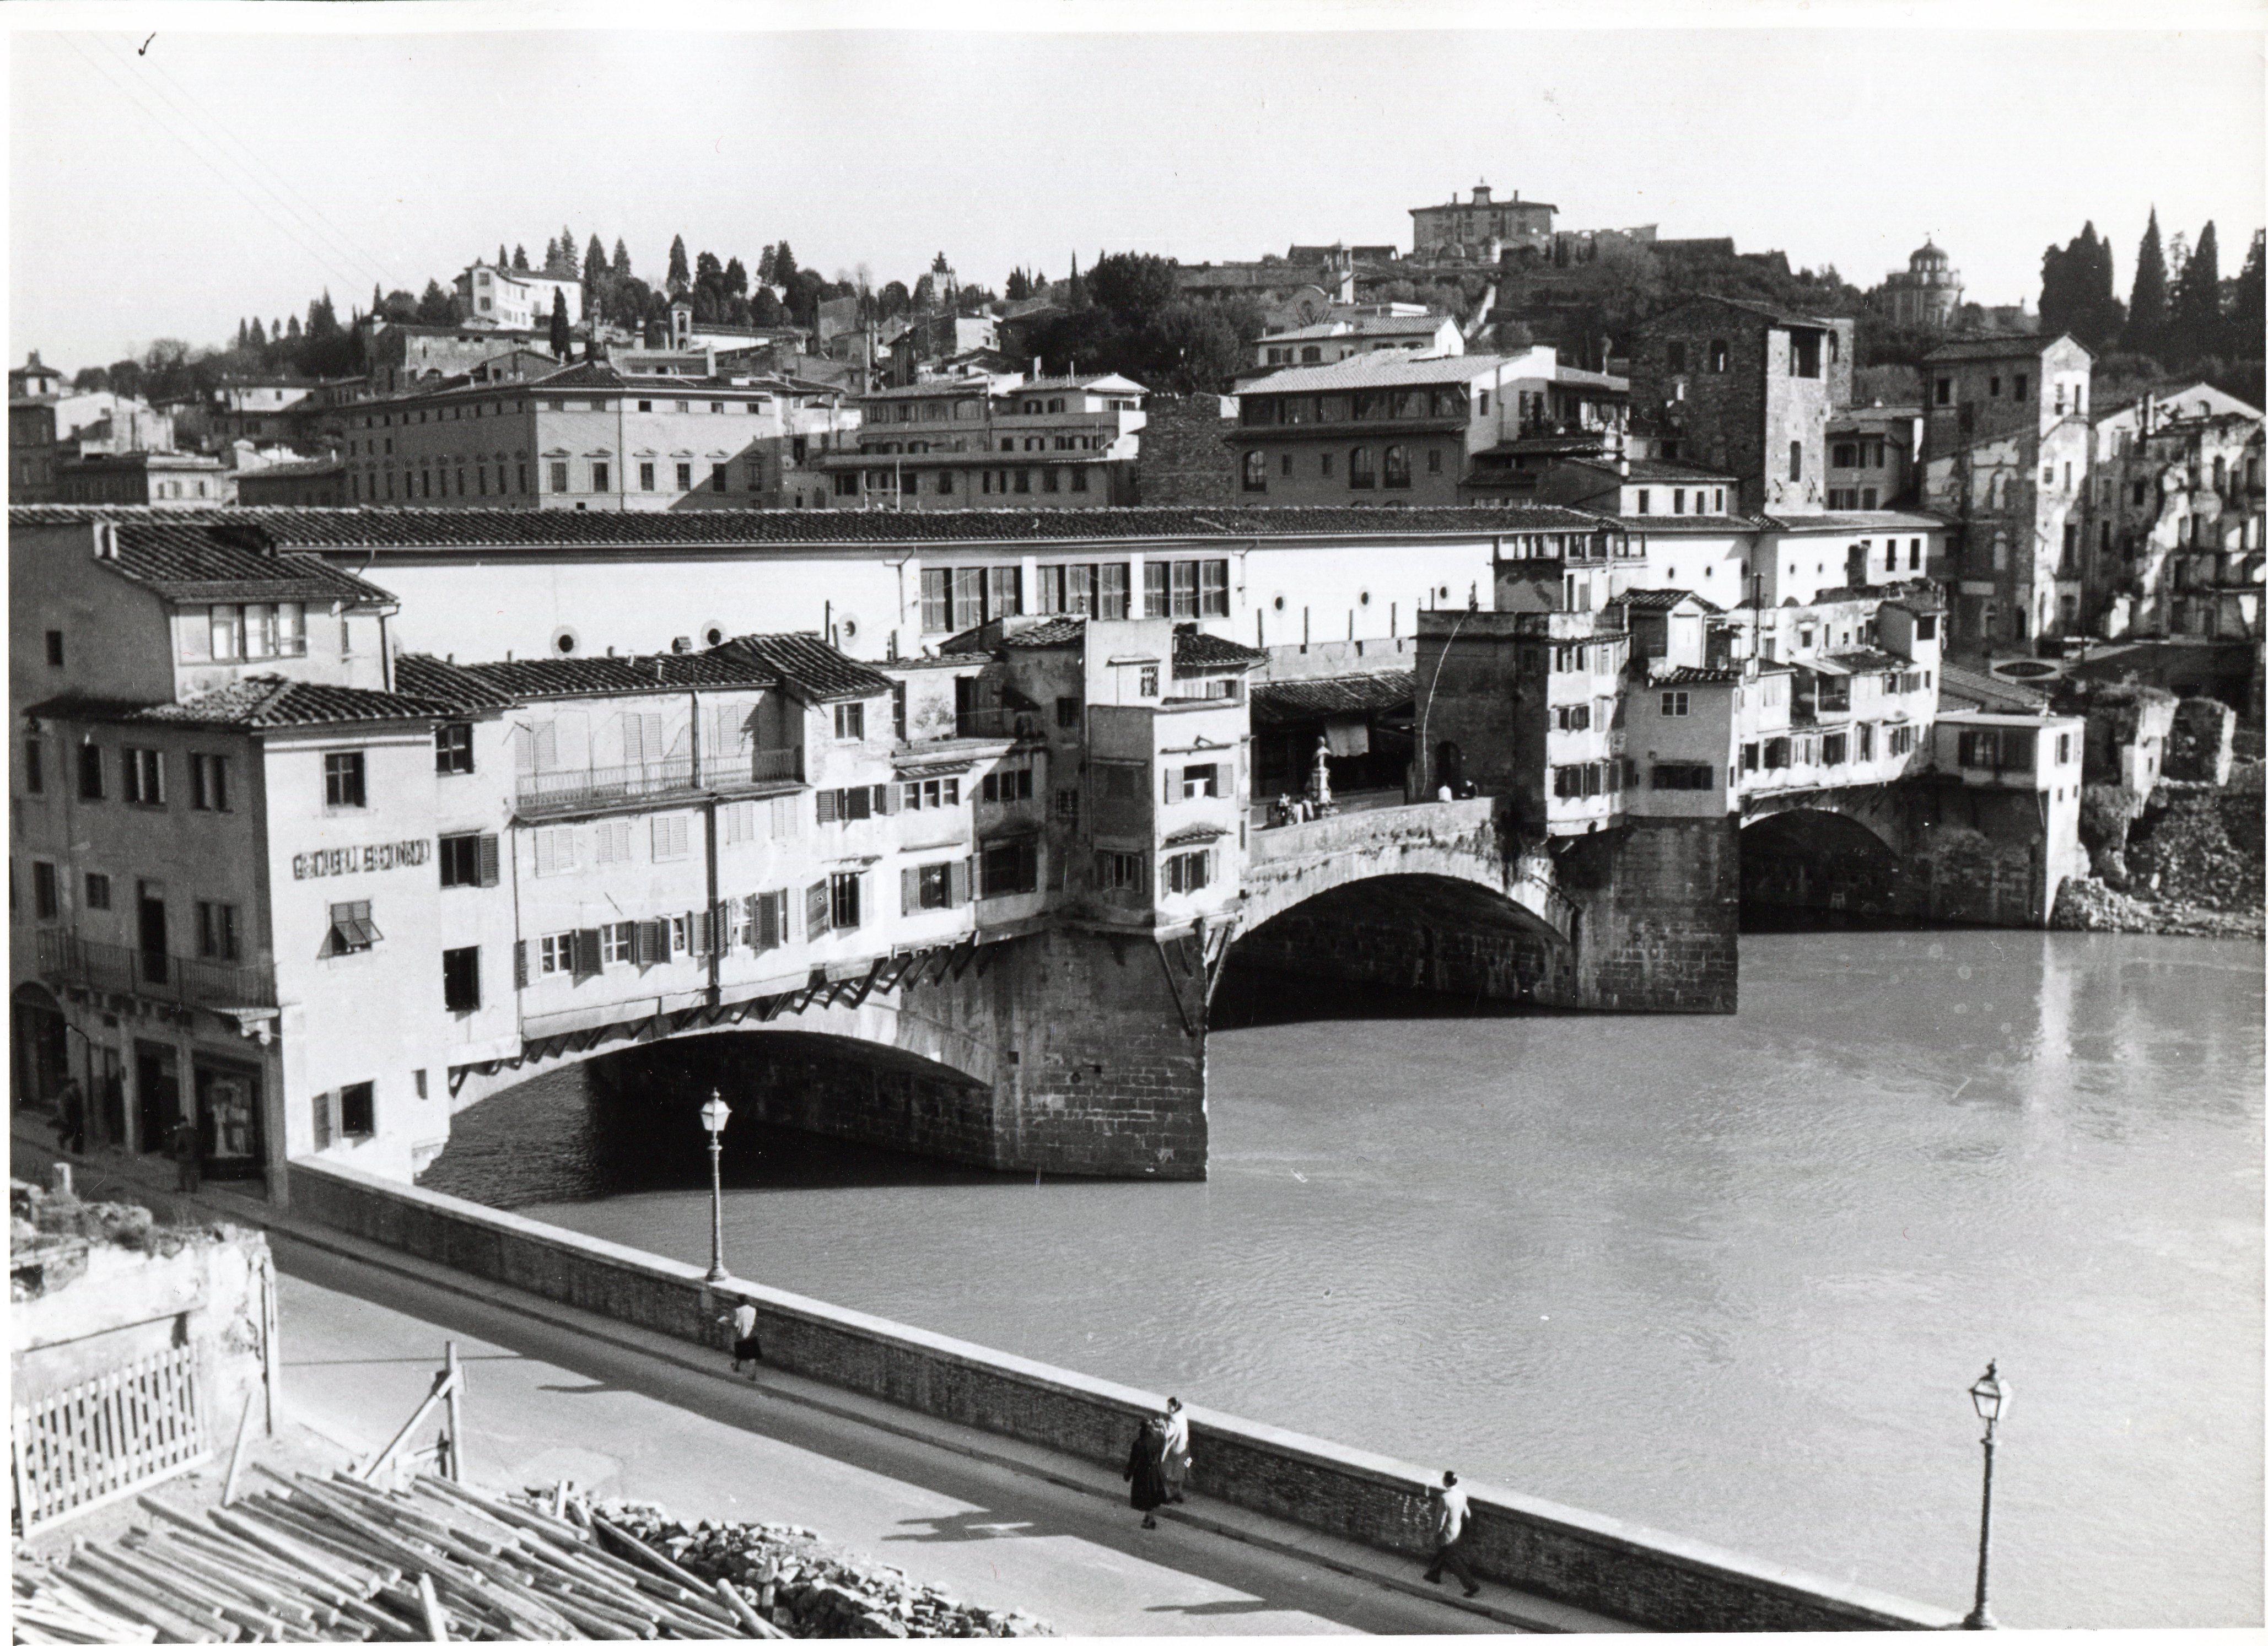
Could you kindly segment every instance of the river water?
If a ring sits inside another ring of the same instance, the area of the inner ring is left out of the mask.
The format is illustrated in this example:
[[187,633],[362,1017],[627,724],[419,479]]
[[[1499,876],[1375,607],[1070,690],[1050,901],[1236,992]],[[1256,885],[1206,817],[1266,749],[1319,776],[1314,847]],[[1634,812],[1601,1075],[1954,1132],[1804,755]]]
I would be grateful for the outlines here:
[[[2263,1617],[2263,957],[2256,944],[2124,936],[1938,931],[1745,936],[1736,1017],[1443,1016],[1439,1003],[1225,985],[1233,1027],[1211,1038],[1211,1179],[1187,1185],[1010,1180],[778,1134],[750,1136],[725,1210],[735,1272],[802,1293],[1904,1595],[1965,1610],[1973,1582],[1980,1447],[1965,1389],[1994,1356],[2013,1388],[1995,1477],[1994,1610],[2006,1626],[2259,1625]],[[688,1187],[523,1209],[565,1225],[696,1260],[706,1257],[706,1193]]]

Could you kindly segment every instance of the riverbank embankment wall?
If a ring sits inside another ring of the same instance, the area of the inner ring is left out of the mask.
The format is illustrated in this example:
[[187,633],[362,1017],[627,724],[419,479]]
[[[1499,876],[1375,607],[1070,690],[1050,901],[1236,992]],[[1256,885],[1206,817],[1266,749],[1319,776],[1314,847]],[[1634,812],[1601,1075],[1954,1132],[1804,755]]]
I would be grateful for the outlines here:
[[[726,1348],[717,1318],[744,1299],[759,1308],[768,1364],[935,1417],[1116,1466],[1126,1456],[1138,1419],[1161,1408],[1160,1396],[747,1282],[709,1283],[697,1268],[328,1162],[291,1162],[290,1199],[295,1211],[371,1241],[575,1307],[692,1341]],[[1951,1628],[1955,1615],[1494,1487],[1472,1485],[1473,1520],[1463,1544],[1477,1573],[1494,1581],[1645,1626],[1683,1632]],[[1192,1408],[1193,1447],[1205,1495],[1416,1559],[1425,1553],[1425,1488],[1439,1474],[1407,1463],[1228,1415]]]

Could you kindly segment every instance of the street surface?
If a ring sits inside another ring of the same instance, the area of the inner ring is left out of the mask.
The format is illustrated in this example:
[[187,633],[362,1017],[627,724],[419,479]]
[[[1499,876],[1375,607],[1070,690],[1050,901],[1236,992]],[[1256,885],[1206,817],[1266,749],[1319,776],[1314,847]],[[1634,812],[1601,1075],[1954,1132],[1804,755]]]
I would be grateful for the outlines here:
[[1022,1607],[1064,1635],[1433,1633],[1501,1630],[1488,1619],[1171,1521],[1148,1532],[1125,1506],[808,1407],[748,1386],[279,1238],[286,1398],[294,1414],[335,1440],[370,1451],[385,1444],[428,1390],[449,1340],[468,1369],[467,1474],[476,1484],[578,1482],[603,1493],[656,1500],[678,1517],[746,1518],[797,1524],[989,1608]]

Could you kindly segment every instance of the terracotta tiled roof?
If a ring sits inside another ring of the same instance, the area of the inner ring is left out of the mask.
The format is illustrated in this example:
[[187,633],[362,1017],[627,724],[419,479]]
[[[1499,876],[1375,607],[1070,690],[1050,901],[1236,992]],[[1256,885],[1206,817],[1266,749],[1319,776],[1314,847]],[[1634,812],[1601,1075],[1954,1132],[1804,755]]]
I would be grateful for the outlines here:
[[1951,341],[1933,349],[1923,356],[1924,362],[2016,358],[2028,358],[2043,352],[2051,344],[2068,337],[2068,334],[2010,334]]
[[1595,529],[1602,521],[1593,513],[1539,503],[1499,507],[1100,508],[1052,511],[1009,509],[949,511],[725,510],[669,512],[511,510],[417,510],[381,507],[240,507],[199,511],[12,505],[11,525],[71,524],[102,518],[118,522],[122,544],[129,532],[158,531],[185,543],[223,526],[285,551],[313,553],[394,548],[762,547],[801,544],[1084,541],[1152,538],[1250,540],[1310,535],[1405,537]]
[[106,520],[114,525],[116,554],[96,563],[174,600],[342,600],[352,605],[394,605],[394,594],[311,554],[278,552],[274,540],[257,528],[224,514],[175,517],[148,510],[70,511],[34,507],[11,509],[11,525],[77,525],[88,520]]
[[1174,636],[1174,663],[1176,670],[1256,666],[1268,661],[1268,654],[1228,639],[1206,633],[1193,624],[1177,625]]
[[569,657],[490,661],[457,665],[425,664],[430,674],[450,667],[515,702],[549,697],[645,694],[696,687],[762,687],[780,684],[779,674],[749,658],[722,649],[708,652],[619,657]]
[[1724,684],[1737,684],[1744,676],[1739,667],[1711,667],[1681,666],[1650,678],[1646,683],[1649,687]]
[[420,696],[258,675],[175,702],[136,704],[67,697],[52,700],[28,711],[63,718],[232,727],[257,730],[342,724],[446,718],[452,711],[449,704]]
[[2050,702],[2048,694],[2028,686],[1949,664],[1940,664],[1938,672],[1940,702],[1955,706],[1966,702],[1989,713],[2044,713]]
[[1629,590],[1609,600],[1609,606],[1622,605],[1635,609],[1667,611],[1686,599],[1697,601],[1705,612],[1715,613],[1724,609],[1713,602],[1692,591],[1672,588]]
[[817,700],[858,698],[888,694],[893,682],[871,666],[850,658],[815,636],[799,634],[739,636],[704,656],[728,658],[740,664],[752,663],[769,672],[800,695]]

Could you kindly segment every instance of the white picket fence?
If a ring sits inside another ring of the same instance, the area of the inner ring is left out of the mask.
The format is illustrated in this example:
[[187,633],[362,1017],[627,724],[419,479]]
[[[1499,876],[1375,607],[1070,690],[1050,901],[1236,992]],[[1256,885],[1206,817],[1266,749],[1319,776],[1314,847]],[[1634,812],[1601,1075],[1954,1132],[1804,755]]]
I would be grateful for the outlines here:
[[18,1536],[197,1466],[210,1459],[194,1345],[181,1345],[63,1390],[14,1410],[11,1438],[11,1471]]

